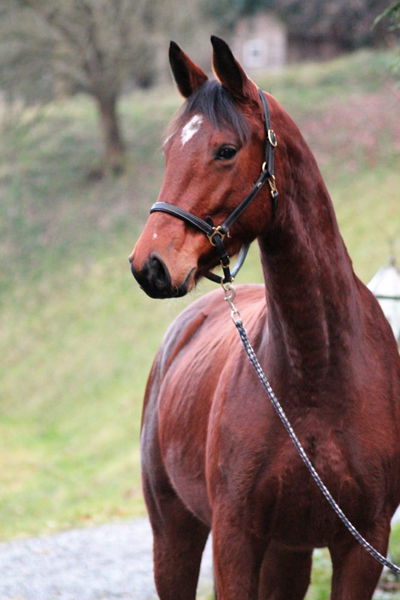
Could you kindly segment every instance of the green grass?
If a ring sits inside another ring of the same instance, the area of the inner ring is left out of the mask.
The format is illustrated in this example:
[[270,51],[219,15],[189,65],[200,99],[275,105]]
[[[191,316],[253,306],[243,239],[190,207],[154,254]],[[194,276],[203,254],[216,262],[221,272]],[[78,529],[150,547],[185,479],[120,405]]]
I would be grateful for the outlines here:
[[349,95],[359,92],[368,93],[380,92],[388,83],[388,73],[393,63],[394,57],[393,53],[373,53],[367,49],[351,55],[344,55],[328,62],[314,63],[310,62],[302,65],[292,64],[283,74],[267,75],[261,74],[256,82],[264,89],[272,93],[287,106],[295,96],[297,105],[305,110],[315,110],[316,104],[330,100],[346,99]]
[[[160,150],[163,129],[180,102],[177,93],[170,89],[126,96],[120,106],[129,153],[128,172],[118,180],[87,181],[87,173],[99,163],[101,150],[94,106],[84,97],[50,106],[36,119],[27,111],[20,120],[4,122],[0,143],[0,353],[0,539],[30,535],[145,513],[140,490],[138,436],[143,392],[151,362],[169,322],[193,299],[212,287],[204,283],[187,299],[158,302],[150,300],[134,285],[127,260],[162,181],[163,162]],[[398,103],[386,70],[391,55],[361,53],[328,63],[291,68],[286,74],[260,78],[259,83],[273,92],[299,124],[316,155],[335,203],[341,229],[357,273],[366,282],[386,259],[389,238],[400,237],[400,191]],[[309,600],[326,599],[329,574],[325,553],[317,553]],[[257,248],[253,248],[239,281],[261,281]],[[400,533],[395,535],[396,547],[400,547]]]

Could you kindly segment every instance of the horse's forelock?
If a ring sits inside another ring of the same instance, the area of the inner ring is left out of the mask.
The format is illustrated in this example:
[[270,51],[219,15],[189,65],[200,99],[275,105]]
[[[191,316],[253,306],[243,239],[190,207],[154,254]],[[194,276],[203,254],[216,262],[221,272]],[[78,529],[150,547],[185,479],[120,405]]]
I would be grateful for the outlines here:
[[167,132],[172,134],[182,127],[193,114],[201,114],[207,117],[216,129],[228,128],[234,131],[238,136],[241,143],[248,141],[250,137],[250,127],[248,122],[241,112],[239,111],[230,94],[218,81],[206,81],[196,92],[191,95],[183,106],[181,110],[169,126]]

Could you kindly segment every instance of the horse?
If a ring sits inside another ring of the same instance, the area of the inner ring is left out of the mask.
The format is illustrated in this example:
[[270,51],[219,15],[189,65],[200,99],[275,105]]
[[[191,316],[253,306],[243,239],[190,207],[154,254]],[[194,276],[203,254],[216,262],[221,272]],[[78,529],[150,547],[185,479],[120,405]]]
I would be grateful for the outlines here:
[[[201,559],[208,535],[212,531],[215,586],[217,600],[302,600],[309,588],[313,549],[328,547],[332,563],[331,600],[370,600],[383,568],[359,545],[340,521],[315,484],[269,402],[241,346],[220,288],[196,300],[171,324],[151,368],[144,399],[141,436],[141,457],[143,490],[154,536],[154,569],[157,592],[161,600],[194,600]],[[237,254],[241,247],[257,239],[265,285],[238,285],[236,303],[259,360],[309,458],[343,511],[366,539],[383,555],[387,553],[391,519],[400,501],[400,360],[393,334],[375,298],[355,274],[337,223],[332,203],[314,156],[293,120],[270,94],[264,94],[276,136],[275,161],[276,187],[281,195],[275,212],[269,187],[265,185],[227,233],[224,242],[229,256]],[[166,170],[158,201],[220,224],[251,191],[263,164],[266,139],[263,106],[258,90],[222,39],[212,36],[214,76],[212,80],[172,41],[170,48],[170,62],[175,81],[185,103],[173,121],[164,145]],[[187,222],[163,211],[152,212],[130,257],[132,274],[150,298],[171,298],[186,295],[207,272],[217,266],[220,259],[206,235]]]

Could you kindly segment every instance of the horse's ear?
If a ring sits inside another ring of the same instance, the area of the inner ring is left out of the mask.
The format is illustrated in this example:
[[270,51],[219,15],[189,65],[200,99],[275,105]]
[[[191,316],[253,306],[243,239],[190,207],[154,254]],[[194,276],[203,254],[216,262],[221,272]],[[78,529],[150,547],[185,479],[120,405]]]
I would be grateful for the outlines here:
[[227,43],[223,40],[215,36],[211,36],[211,41],[213,48],[213,69],[216,76],[224,87],[238,100],[243,100],[250,97],[257,98],[257,88],[253,81],[249,78],[234,57]]
[[183,97],[187,98],[202,85],[207,81],[208,77],[198,66],[194,64],[175,42],[171,41],[169,51],[169,58],[172,71],[178,88]]

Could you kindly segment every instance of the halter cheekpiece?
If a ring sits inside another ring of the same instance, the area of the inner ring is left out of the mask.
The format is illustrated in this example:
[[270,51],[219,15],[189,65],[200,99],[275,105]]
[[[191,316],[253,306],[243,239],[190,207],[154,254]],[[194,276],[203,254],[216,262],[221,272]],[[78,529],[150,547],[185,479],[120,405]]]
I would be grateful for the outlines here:
[[266,98],[262,90],[258,88],[259,95],[263,106],[266,135],[265,150],[265,159],[262,165],[260,174],[251,191],[226,219],[221,225],[215,227],[212,220],[209,216],[204,220],[181,208],[165,202],[155,202],[151,208],[150,213],[157,212],[162,212],[170,214],[192,225],[207,235],[211,245],[215,247],[218,253],[224,276],[220,277],[209,271],[204,276],[215,282],[224,284],[232,282],[244,262],[249,248],[249,244],[244,245],[241,250],[236,265],[230,271],[230,259],[224,244],[224,238],[228,233],[230,228],[254,199],[266,182],[268,181],[273,208],[273,218],[277,216],[278,202],[278,192],[275,185],[274,166],[274,150],[277,145],[277,138],[271,126],[270,112]]

